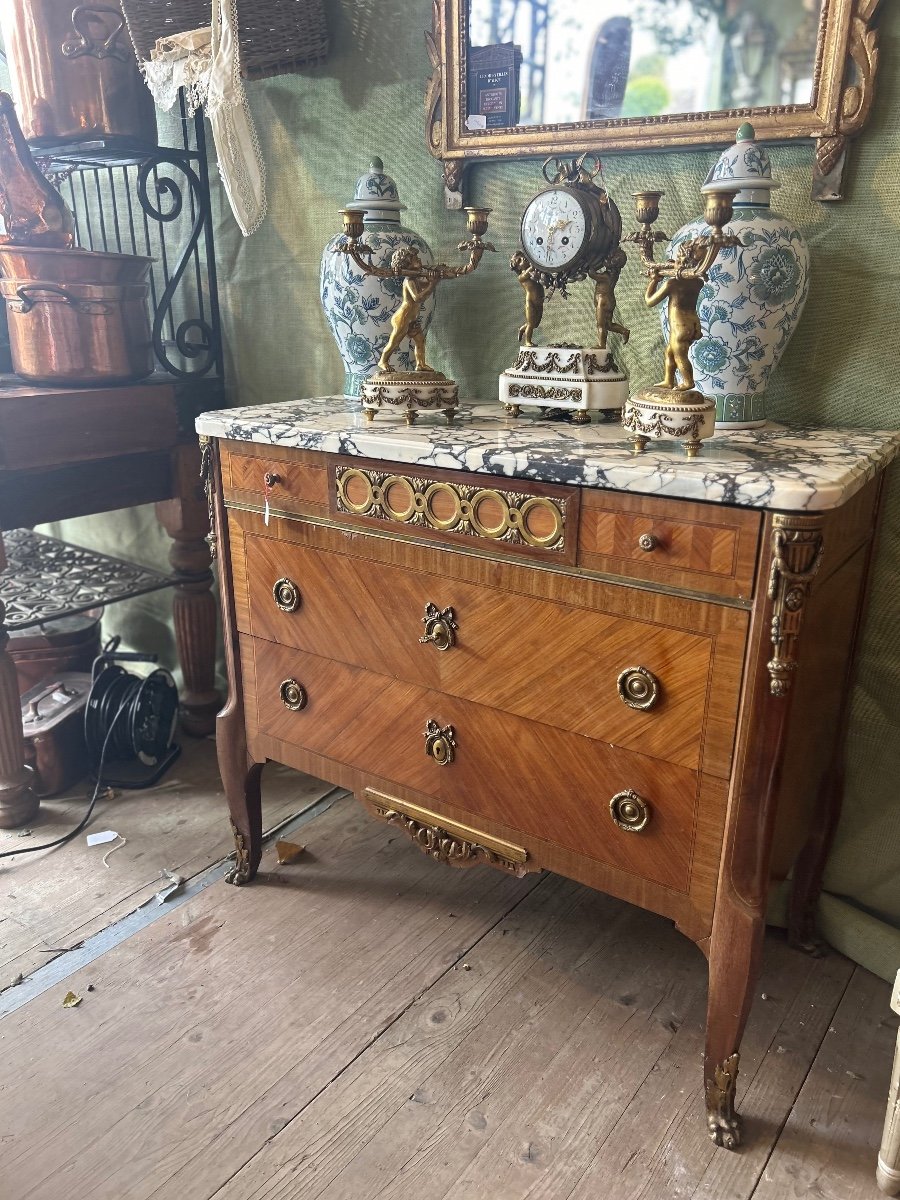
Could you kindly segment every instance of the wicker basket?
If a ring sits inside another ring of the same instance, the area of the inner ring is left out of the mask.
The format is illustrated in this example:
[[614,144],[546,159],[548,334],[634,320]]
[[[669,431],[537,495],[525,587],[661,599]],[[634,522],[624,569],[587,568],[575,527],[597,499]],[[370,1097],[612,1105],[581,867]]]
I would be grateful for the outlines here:
[[[326,58],[329,47],[323,0],[237,0],[241,74],[247,78],[259,78],[292,72],[298,68],[320,62]],[[122,6],[139,60],[149,59],[151,50],[159,37],[209,25],[211,20],[211,0],[122,0]]]

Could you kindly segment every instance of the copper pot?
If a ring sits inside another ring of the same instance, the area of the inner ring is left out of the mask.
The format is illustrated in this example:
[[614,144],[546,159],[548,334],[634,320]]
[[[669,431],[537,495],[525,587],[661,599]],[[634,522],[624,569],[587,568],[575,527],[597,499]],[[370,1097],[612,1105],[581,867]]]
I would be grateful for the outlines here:
[[83,283],[96,285],[142,283],[147,279],[153,259],[145,256],[74,249],[64,249],[24,246],[0,245],[0,275],[10,278],[52,280],[58,284]]
[[1,0],[0,21],[20,123],[27,141],[39,146],[106,140],[145,149],[155,146],[157,139],[155,106],[141,75],[120,7],[108,4],[73,4],[71,0]]
[[0,295],[6,301],[13,369],[23,379],[38,384],[83,386],[121,384],[136,381],[152,373],[154,362],[148,301],[150,283],[113,284],[99,285],[79,283],[58,284],[50,281],[9,278],[0,280]]

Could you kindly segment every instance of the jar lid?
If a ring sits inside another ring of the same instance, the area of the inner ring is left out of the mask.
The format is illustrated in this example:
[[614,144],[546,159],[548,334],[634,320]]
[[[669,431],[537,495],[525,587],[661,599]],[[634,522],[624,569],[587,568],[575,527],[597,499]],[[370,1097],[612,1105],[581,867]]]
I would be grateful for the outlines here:
[[377,157],[373,157],[368,171],[358,178],[354,199],[345,206],[347,211],[370,212],[374,214],[396,214],[407,209],[400,201],[394,179],[385,173],[382,160]]
[[750,122],[744,122],[738,129],[735,143],[721,154],[700,190],[703,195],[723,188],[736,189],[735,204],[768,203],[769,192],[781,184],[772,179],[771,164],[767,150],[755,142],[755,130]]

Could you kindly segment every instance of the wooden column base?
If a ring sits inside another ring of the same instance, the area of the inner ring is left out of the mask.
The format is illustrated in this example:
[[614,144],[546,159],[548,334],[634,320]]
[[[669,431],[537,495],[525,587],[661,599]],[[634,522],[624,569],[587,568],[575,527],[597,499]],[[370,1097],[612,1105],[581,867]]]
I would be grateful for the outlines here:
[[10,829],[22,827],[32,822],[39,812],[39,798],[32,792],[27,775],[19,786],[0,789],[0,829]]
[[200,477],[200,451],[196,442],[180,447],[176,460],[177,496],[156,505],[157,516],[172,540],[169,557],[177,580],[173,603],[173,614],[177,648],[184,679],[180,708],[182,730],[188,735],[201,737],[212,733],[222,700],[215,686],[216,628],[216,602],[211,592],[213,580],[210,549],[206,539],[210,529],[209,512]]
[[[24,765],[24,744],[22,728],[21,709],[15,666],[8,652],[9,636],[4,626],[5,608],[0,602],[0,829],[16,828],[27,824],[36,816],[39,809],[39,800],[30,787],[30,773]],[[6,564],[4,558],[0,563],[0,568]]]

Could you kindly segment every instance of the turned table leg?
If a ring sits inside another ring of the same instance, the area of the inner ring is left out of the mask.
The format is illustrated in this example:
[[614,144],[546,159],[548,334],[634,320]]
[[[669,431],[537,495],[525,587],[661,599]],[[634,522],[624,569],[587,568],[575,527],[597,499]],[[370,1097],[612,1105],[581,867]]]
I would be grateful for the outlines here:
[[[38,814],[39,801],[30,788],[30,773],[24,764],[24,745],[21,716],[21,707],[15,666],[8,651],[9,636],[5,627],[5,607],[0,601],[0,828],[15,828],[26,824]],[[0,569],[4,561],[0,556]]]
[[200,453],[197,445],[180,447],[176,464],[177,497],[156,505],[157,517],[173,541],[169,557],[177,580],[174,591],[173,612],[176,642],[184,679],[184,687],[180,703],[182,728],[190,735],[205,736],[213,731],[221,698],[214,685],[216,653],[216,603],[210,589],[213,581],[210,550],[206,539],[209,532],[209,515],[200,479]]
[[[898,1032],[883,1133],[878,1159],[876,1177],[879,1188],[890,1196],[900,1196],[900,1030]],[[900,1014],[900,972],[898,972],[891,1001],[891,1006],[894,1012]]]

